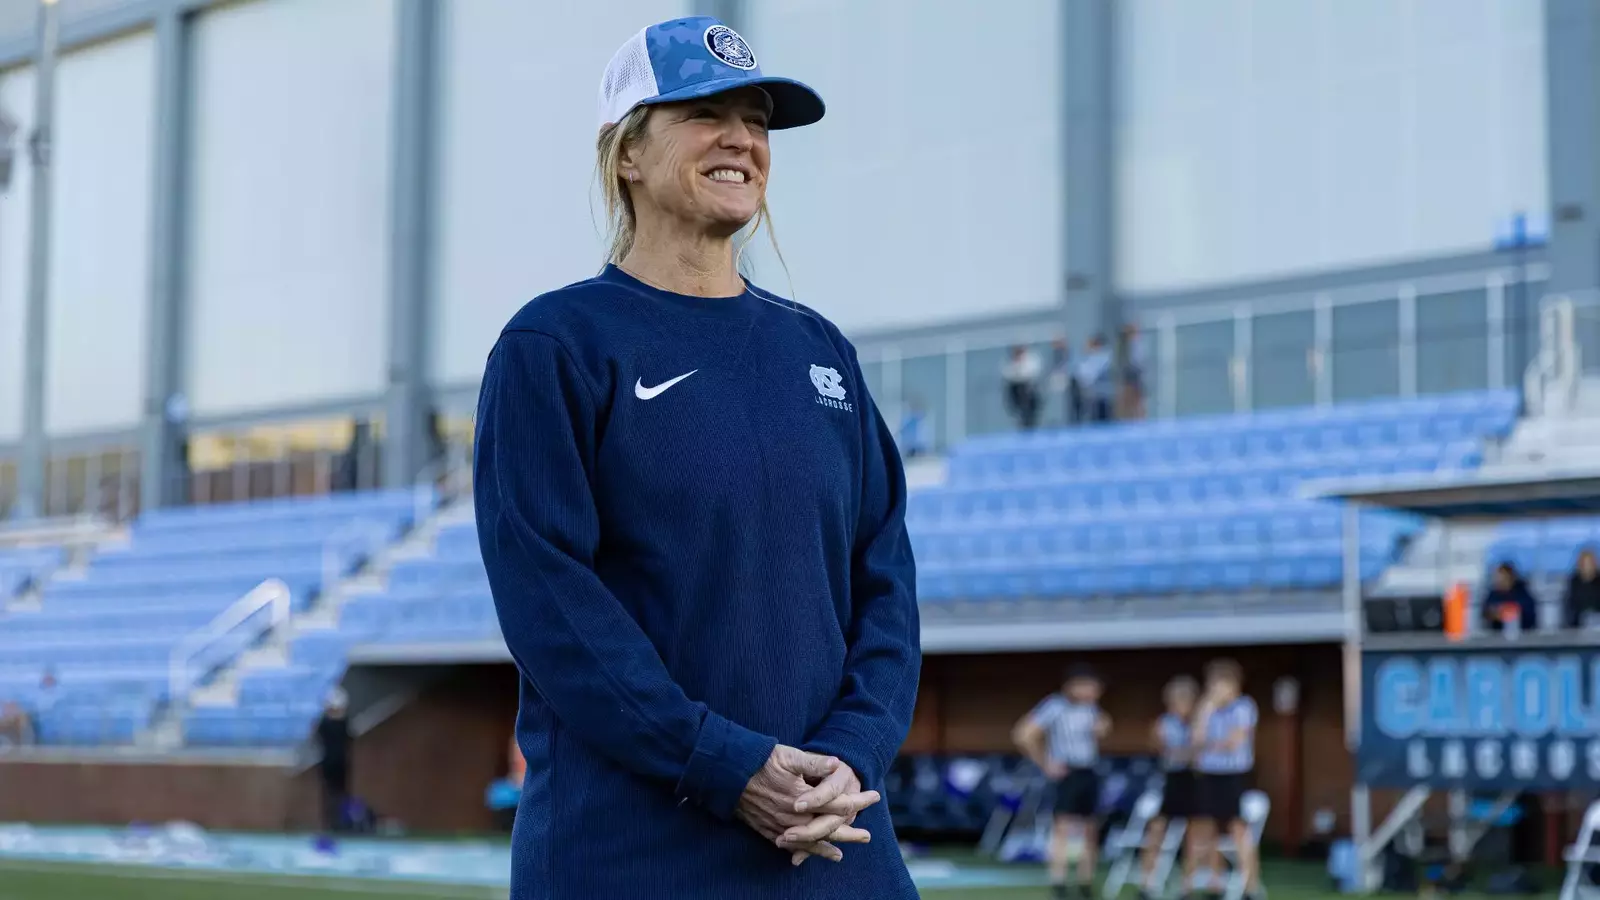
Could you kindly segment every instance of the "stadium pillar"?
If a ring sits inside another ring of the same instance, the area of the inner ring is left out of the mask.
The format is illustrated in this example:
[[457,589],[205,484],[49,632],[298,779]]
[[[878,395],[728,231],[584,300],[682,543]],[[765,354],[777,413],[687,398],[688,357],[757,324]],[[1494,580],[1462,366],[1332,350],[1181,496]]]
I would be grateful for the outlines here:
[[1548,171],[1551,211],[1549,250],[1552,271],[1549,289],[1555,293],[1600,287],[1600,5],[1590,0],[1546,0],[1544,5],[1546,53]]
[[187,74],[186,19],[180,10],[169,6],[158,13],[154,25],[156,64],[154,160],[153,168],[150,281],[147,299],[148,333],[146,346],[144,403],[141,428],[140,507],[145,510],[182,502],[187,488],[181,477],[186,470],[185,429],[186,408],[182,398],[186,349],[183,338],[185,314],[181,284],[182,225],[187,149]]
[[431,462],[430,415],[428,391],[427,318],[433,244],[430,222],[434,189],[433,136],[436,102],[437,27],[440,9],[437,0],[398,0],[394,76],[394,115],[391,139],[390,180],[388,385],[383,459],[383,482],[388,487],[411,485]]
[[1061,5],[1062,26],[1063,108],[1062,115],[1065,315],[1068,337],[1078,348],[1092,333],[1105,333],[1108,339],[1120,323],[1120,309],[1113,288],[1112,262],[1115,166],[1113,124],[1113,76],[1116,17],[1113,0],[1077,0]]
[[28,144],[31,165],[29,250],[26,278],[27,291],[24,319],[24,371],[23,424],[19,471],[18,513],[23,519],[37,516],[45,512],[46,468],[46,438],[45,429],[47,342],[47,328],[49,305],[53,130],[56,60],[59,43],[59,17],[55,0],[40,0],[38,7],[35,64],[34,128]]
[[745,10],[743,0],[696,0],[694,7],[696,14],[714,17],[736,30],[747,29],[747,23],[743,21]]

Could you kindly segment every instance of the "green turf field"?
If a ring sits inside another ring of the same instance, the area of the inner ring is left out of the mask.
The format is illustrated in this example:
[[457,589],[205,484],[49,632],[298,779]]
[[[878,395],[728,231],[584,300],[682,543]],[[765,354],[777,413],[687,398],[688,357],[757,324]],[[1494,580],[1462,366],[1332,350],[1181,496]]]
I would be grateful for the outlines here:
[[[207,873],[175,873],[144,869],[0,862],[0,900],[360,900],[365,897],[414,898],[418,900],[486,900],[506,897],[503,890],[371,881],[252,877]],[[1265,881],[1273,900],[1330,900],[1336,895],[1325,886],[1320,865],[1289,863],[1269,864]],[[1043,887],[927,890],[924,895],[931,900],[1016,900],[1049,896]],[[1551,880],[1543,895],[1555,896],[1557,885]],[[1457,900],[1488,900],[1478,895],[1464,894]],[[1130,888],[1123,897],[1130,900],[1135,896]]]

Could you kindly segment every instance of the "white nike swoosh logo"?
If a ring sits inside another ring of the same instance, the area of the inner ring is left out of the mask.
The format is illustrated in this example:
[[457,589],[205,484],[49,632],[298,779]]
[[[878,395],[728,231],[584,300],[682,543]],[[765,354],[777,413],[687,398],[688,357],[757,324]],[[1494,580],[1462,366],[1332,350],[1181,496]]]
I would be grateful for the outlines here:
[[636,397],[641,400],[648,400],[653,399],[683,380],[694,374],[699,370],[690,371],[653,387],[645,387],[642,383],[642,379],[636,380],[634,392]]

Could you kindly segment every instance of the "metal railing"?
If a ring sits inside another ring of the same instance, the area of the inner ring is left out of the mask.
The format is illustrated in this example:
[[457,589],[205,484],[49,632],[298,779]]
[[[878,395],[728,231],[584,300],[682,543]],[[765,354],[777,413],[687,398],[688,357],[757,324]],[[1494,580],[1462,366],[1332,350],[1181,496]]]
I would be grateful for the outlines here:
[[321,568],[321,590],[326,592],[346,574],[345,565],[352,551],[369,559],[387,540],[381,526],[369,521],[356,521],[338,528],[323,541]]
[[[254,631],[248,634],[251,641],[288,622],[292,613],[292,594],[287,585],[278,578],[265,580],[203,627],[182,638],[169,656],[169,703],[176,705],[221,661],[209,656],[223,640],[236,634],[238,629],[247,625]],[[263,621],[258,614],[267,609],[268,615]]]

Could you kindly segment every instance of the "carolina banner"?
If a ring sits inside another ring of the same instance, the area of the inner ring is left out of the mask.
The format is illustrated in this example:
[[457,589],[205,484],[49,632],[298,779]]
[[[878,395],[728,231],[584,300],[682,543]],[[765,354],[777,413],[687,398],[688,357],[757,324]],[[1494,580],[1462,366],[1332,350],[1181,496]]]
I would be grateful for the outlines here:
[[1600,646],[1516,648],[1509,644],[1503,649],[1441,649],[1363,652],[1362,663],[1362,726],[1358,756],[1358,780],[1372,786],[1401,787],[1419,784],[1489,790],[1542,789],[1579,789],[1600,784]]

